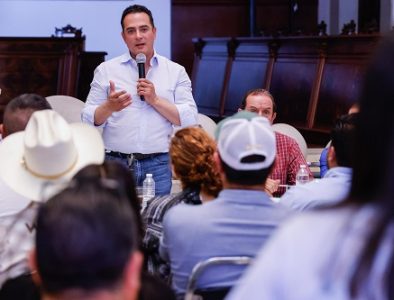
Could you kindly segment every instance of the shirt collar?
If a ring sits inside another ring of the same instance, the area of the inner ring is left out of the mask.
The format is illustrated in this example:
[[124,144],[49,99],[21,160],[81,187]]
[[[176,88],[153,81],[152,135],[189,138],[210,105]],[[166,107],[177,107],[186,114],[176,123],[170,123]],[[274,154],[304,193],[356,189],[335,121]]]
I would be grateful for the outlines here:
[[352,168],[346,167],[338,166],[336,167],[330,168],[324,176],[323,178],[334,177],[342,176],[346,176],[351,177],[352,175]]
[[217,198],[221,198],[228,202],[233,202],[247,204],[253,203],[262,204],[266,203],[274,205],[274,203],[264,191],[256,190],[234,189],[228,189],[224,188],[219,194],[219,197]]
[[[125,53],[121,56],[121,63],[126,63],[131,62],[131,63],[133,66],[137,67],[137,64],[134,58],[132,58],[132,57],[129,51]],[[154,49],[154,54],[150,62],[150,65],[153,66],[157,65],[159,62],[158,55],[156,51]]]

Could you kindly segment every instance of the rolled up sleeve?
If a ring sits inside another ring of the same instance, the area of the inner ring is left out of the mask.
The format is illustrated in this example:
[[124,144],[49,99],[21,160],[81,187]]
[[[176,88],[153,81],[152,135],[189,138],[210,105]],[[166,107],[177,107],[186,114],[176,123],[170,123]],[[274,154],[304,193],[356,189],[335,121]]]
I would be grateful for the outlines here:
[[96,68],[90,90],[86,101],[85,106],[81,113],[82,122],[87,123],[94,126],[99,127],[104,127],[106,122],[105,122],[99,126],[94,125],[94,117],[96,109],[100,105],[107,99],[109,86],[109,80],[106,80],[106,76],[104,76],[104,72],[101,65]]
[[191,82],[184,68],[182,67],[180,72],[175,90],[175,104],[179,113],[181,127],[184,127],[194,125],[198,123],[197,115],[198,113],[196,104],[192,94]]

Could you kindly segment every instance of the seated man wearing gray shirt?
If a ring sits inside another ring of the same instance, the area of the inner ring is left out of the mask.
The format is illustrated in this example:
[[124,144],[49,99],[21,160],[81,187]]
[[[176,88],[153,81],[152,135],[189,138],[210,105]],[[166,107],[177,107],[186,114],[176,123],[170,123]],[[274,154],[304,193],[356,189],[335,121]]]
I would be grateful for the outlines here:
[[[173,277],[173,288],[179,296],[185,293],[188,278],[194,266],[200,261],[217,256],[248,256],[253,257],[287,215],[288,211],[285,207],[275,204],[264,191],[264,185],[274,163],[276,154],[275,135],[268,120],[253,113],[242,111],[235,115],[220,122],[216,132],[218,147],[214,157],[215,162],[223,183],[223,189],[215,199],[202,205],[194,206],[180,204],[170,209],[164,217],[163,228],[163,235],[160,246],[160,254],[164,259],[169,260]],[[240,266],[220,266],[206,271],[196,287],[201,288],[220,288],[232,286],[242,274],[244,267]]]
[[332,142],[327,154],[329,170],[322,179],[317,180],[293,187],[282,196],[280,202],[292,209],[300,211],[337,204],[345,198],[349,193],[351,184],[354,149],[353,145],[354,141],[355,128],[358,116],[358,113],[345,115],[337,119],[331,134]]

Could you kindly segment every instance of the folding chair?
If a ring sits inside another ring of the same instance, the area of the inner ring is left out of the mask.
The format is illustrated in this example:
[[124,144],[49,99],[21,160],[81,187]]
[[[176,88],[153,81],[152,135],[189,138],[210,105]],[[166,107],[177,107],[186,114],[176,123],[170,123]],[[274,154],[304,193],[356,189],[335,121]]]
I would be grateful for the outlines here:
[[198,294],[200,299],[208,300],[214,300],[224,299],[224,298],[231,288],[232,287],[226,287],[212,288],[201,290],[196,290],[197,281],[207,268],[218,265],[248,265],[252,262],[252,258],[247,256],[221,256],[217,257],[214,257],[201,261],[195,265],[189,277],[188,283],[184,300],[189,300],[198,299],[195,295]]

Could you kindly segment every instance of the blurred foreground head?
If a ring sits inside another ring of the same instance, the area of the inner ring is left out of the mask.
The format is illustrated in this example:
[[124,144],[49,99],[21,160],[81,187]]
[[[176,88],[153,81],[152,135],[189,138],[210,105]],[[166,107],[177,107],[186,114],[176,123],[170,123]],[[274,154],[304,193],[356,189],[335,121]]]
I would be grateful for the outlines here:
[[359,118],[356,133],[356,150],[354,154],[355,161],[352,191],[351,196],[365,203],[370,202],[378,195],[384,193],[393,193],[387,189],[393,186],[394,140],[394,75],[393,71],[394,67],[394,34],[392,33],[386,37],[383,38],[369,65],[365,78],[363,89],[361,93]]
[[97,180],[84,179],[73,180],[69,186],[61,192],[53,197],[40,208],[37,219],[36,250],[32,252],[30,260],[33,267],[37,270],[39,282],[44,294],[65,297],[69,299],[78,299],[83,296],[95,297],[103,293],[114,295],[114,299],[135,299],[140,285],[140,272],[142,261],[142,256],[138,251],[139,242],[137,225],[135,221],[135,216],[124,194],[120,192],[117,182],[113,180]]

